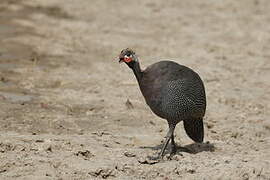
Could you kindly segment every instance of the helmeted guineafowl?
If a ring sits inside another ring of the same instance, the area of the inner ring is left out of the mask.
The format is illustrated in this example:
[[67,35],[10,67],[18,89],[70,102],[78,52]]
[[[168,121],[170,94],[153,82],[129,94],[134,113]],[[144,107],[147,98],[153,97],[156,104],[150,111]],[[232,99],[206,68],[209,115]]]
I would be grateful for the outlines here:
[[158,116],[167,120],[169,126],[169,130],[166,136],[166,138],[158,158],[163,158],[166,147],[171,139],[172,153],[177,151],[174,139],[174,131],[176,124],[183,120],[185,130],[188,136],[195,142],[203,142],[204,135],[203,118],[205,114],[206,106],[206,102],[205,89],[202,81],[198,74],[188,67],[178,64],[172,61],[161,61],[151,65],[144,70],[141,70],[138,58],[133,50],[129,48],[122,50],[119,56],[119,62],[125,62],[133,71],[139,84],[140,89],[144,97],[146,102],[154,113]]

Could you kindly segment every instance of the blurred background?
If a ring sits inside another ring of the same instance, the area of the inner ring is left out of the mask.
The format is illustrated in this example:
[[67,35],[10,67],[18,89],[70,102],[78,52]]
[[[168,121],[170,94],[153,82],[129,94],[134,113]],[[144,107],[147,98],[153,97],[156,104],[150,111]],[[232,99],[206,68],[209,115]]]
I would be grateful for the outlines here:
[[[142,178],[149,179],[227,179],[270,179],[270,124],[269,119],[270,81],[270,1],[266,0],[209,0],[155,1],[147,0],[131,1],[117,0],[113,1],[105,0],[1,0],[0,7],[0,179],[82,179],[93,178],[138,179]],[[185,135],[182,123],[178,125],[176,132],[176,143],[188,150],[179,150],[174,159],[152,165],[139,159],[149,154],[158,153],[161,142],[167,131],[167,122],[154,115],[145,103],[133,74],[126,65],[118,63],[117,57],[122,49],[128,47],[134,49],[138,55],[143,68],[157,61],[169,59],[190,67],[200,74],[205,84],[208,104],[205,120],[205,144],[196,145]]]

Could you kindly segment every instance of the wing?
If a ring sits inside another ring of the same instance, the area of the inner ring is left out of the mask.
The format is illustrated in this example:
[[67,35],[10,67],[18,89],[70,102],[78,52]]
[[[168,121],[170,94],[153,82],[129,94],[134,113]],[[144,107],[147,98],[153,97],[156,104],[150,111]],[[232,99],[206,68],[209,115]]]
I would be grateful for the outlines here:
[[205,110],[206,105],[204,87],[199,75],[189,68],[170,61],[162,61],[149,66],[143,73],[143,77],[140,83],[140,88],[144,97],[145,97],[146,102],[150,107],[154,113],[161,117],[168,119],[169,118],[174,118],[197,117],[203,117]]
[[168,82],[168,84],[163,88],[162,95],[163,97],[162,102],[162,106],[163,110],[162,111],[167,113],[166,116],[172,118],[172,119],[181,118],[181,119],[198,118],[203,117],[205,113],[206,104],[204,87],[202,83],[203,82],[198,81],[201,80],[196,78],[190,79],[180,79]]

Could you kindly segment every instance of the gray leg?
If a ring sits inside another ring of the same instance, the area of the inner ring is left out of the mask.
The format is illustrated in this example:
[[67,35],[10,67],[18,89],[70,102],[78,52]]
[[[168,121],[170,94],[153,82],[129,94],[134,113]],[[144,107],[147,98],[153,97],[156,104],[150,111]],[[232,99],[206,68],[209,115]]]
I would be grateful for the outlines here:
[[177,150],[177,148],[174,140],[174,136],[172,133],[171,140],[171,154],[175,154]]
[[173,135],[175,127],[175,125],[169,125],[169,130],[166,136],[166,139],[162,147],[162,149],[159,155],[159,158],[162,159],[164,155],[165,150],[169,142]]

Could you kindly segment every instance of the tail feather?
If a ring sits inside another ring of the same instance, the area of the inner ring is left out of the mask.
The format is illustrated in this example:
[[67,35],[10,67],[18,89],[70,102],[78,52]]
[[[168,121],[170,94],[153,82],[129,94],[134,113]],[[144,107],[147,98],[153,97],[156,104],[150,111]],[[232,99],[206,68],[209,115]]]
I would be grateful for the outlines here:
[[184,127],[187,134],[192,140],[196,142],[201,142],[199,143],[203,142],[204,137],[204,133],[203,120],[202,118],[197,118],[193,119],[190,119],[184,120]]

